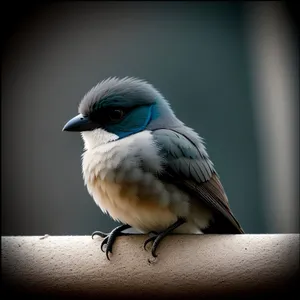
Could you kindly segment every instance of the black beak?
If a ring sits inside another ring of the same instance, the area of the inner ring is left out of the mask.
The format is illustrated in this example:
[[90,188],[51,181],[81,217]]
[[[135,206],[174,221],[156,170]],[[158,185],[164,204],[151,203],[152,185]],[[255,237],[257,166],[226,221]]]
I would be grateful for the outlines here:
[[62,131],[74,131],[79,132],[86,131],[90,131],[96,128],[97,128],[101,127],[96,123],[91,121],[88,117],[83,116],[83,115],[80,114],[76,116],[68,121],[63,128]]

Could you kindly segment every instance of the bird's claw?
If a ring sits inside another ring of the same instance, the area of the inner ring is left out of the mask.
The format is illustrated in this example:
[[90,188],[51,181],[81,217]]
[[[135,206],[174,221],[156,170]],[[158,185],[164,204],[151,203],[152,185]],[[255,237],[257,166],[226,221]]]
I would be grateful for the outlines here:
[[[114,240],[110,239],[110,235],[107,235],[103,240],[100,247],[102,252],[105,252],[107,259],[110,260],[109,255],[110,252],[112,255],[112,246],[114,242]],[[105,251],[104,248],[103,250],[104,246],[106,246]]]
[[95,231],[94,233],[93,231],[91,238],[92,236],[92,240],[93,239],[95,235],[99,236],[103,238],[105,238],[109,235],[105,233],[100,231]]
[[107,234],[106,238],[105,236],[102,242],[100,247],[102,252],[105,252],[103,248],[106,244],[107,247],[108,239],[109,236]]
[[156,258],[157,257],[156,250],[161,241],[170,233],[175,229],[181,225],[186,222],[185,219],[181,218],[178,218],[176,222],[172,224],[165,230],[159,233],[152,231],[148,234],[153,234],[155,235],[147,239],[144,243],[144,249],[146,249],[147,244],[152,241],[153,241],[153,243],[151,249],[151,253],[154,258]]
[[[96,231],[92,234],[92,238],[96,235],[97,235],[103,238],[103,240],[100,247],[101,251],[106,253],[106,256],[108,260],[110,260],[109,255],[110,252],[112,255],[112,248],[117,236],[123,235],[127,235],[121,231],[128,228],[130,228],[130,226],[126,224],[122,225],[117,227],[109,233],[107,234],[100,231]],[[104,246],[106,246],[105,250],[104,251]]]
[[146,250],[146,246],[147,246],[149,242],[154,241],[156,239],[157,235],[155,235],[149,238],[145,241],[143,246],[144,248],[144,250]]
[[147,246],[149,242],[153,242],[153,244],[151,248],[151,253],[154,258],[156,258],[157,257],[156,250],[160,240],[159,235],[157,232],[153,232],[153,231],[148,234],[154,234],[153,236],[147,239],[144,243],[144,248],[146,251],[146,246]]
[[[92,238],[94,238],[95,235],[97,235],[103,238],[103,240],[100,247],[101,251],[106,253],[106,256],[108,260],[110,260],[109,256],[109,252],[112,253],[112,246],[113,242],[112,242],[109,244],[108,245],[109,241],[110,234],[107,234],[100,231],[96,231],[92,234]],[[104,246],[106,246],[106,248],[104,251]]]

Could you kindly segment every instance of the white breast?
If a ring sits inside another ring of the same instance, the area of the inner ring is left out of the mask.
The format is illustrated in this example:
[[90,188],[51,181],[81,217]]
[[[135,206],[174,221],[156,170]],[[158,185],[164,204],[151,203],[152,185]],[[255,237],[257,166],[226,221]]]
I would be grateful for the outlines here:
[[[123,139],[117,140],[117,136],[100,129],[89,132],[83,132],[82,136],[84,140],[86,150],[83,154],[82,168],[85,181],[91,177],[98,176],[102,179],[113,174],[108,173],[118,173],[114,175],[122,176],[121,172],[133,171],[139,167],[141,158],[143,158],[143,166],[145,171],[160,172],[162,168],[162,160],[158,154],[156,146],[149,131],[143,131]],[[130,172],[133,177],[137,174]],[[114,141],[108,143],[106,141]],[[122,181],[122,177],[118,179]]]
[[[176,221],[178,214],[185,216],[189,216],[189,197],[174,186],[165,184],[158,180],[153,174],[160,171],[162,167],[162,159],[158,154],[156,146],[149,131],[145,131],[135,134],[123,139],[116,140],[116,136],[106,132],[101,129],[97,129],[96,132],[84,132],[82,135],[85,142],[85,146],[86,150],[83,155],[82,164],[83,177],[88,190],[92,197],[103,212],[108,213],[114,219],[130,225],[133,227],[145,232],[153,230],[159,231],[164,229]],[[184,232],[200,232],[193,224],[193,228],[185,229]],[[143,159],[143,169],[140,168],[141,159]],[[95,136],[98,136],[98,144],[95,143]],[[103,141],[107,142],[109,140],[113,141],[108,143],[103,143]]]
[[[82,167],[84,180],[89,192],[100,207],[103,212],[108,212],[112,218],[119,220],[141,230],[153,230],[158,227],[166,227],[176,220],[176,215],[170,211],[168,207],[169,201],[169,195],[165,190],[163,184],[153,176],[152,172],[161,171],[161,159],[157,153],[156,147],[152,140],[150,132],[146,131],[127,137],[127,138],[103,144],[90,148],[96,135],[106,141],[116,139],[113,135],[103,132],[101,129],[96,132],[83,135],[87,151],[83,154]],[[140,170],[140,160],[143,156],[143,162],[144,170]]]

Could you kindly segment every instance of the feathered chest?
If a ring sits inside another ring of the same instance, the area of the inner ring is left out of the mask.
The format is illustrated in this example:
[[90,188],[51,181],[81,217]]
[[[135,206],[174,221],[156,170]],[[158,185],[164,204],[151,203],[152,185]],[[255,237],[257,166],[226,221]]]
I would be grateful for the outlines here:
[[[161,171],[161,158],[158,156],[156,146],[152,141],[150,133],[144,132],[125,139],[102,145],[91,150],[87,150],[83,155],[82,166],[84,180],[88,190],[103,212],[108,212],[112,218],[122,221],[142,230],[155,227],[155,223],[165,226],[177,218],[170,210],[168,206],[172,197],[177,196],[170,186],[168,191],[165,185],[155,177],[155,172]],[[166,223],[160,221],[164,219]]]
[[152,177],[151,175],[161,171],[162,165],[162,160],[158,154],[157,148],[149,131],[144,131],[126,138],[103,144],[92,148],[83,153],[82,158],[82,164],[83,176],[86,184],[93,182],[95,178],[105,181],[114,183],[131,182],[140,182],[142,178],[147,181]]

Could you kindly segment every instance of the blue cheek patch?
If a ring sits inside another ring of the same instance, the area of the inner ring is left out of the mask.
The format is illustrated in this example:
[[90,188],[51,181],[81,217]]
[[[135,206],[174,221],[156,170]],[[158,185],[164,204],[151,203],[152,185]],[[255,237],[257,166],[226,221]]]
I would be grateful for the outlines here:
[[148,106],[142,106],[135,109],[130,113],[126,117],[123,121],[119,123],[106,126],[106,130],[119,136],[120,139],[128,136],[135,133],[142,131],[146,128],[150,121],[158,117],[158,113],[155,103],[154,105]]
[[151,122],[150,121],[151,121],[159,117],[159,112],[156,104],[152,105],[151,106],[151,115],[150,119],[147,125]]

